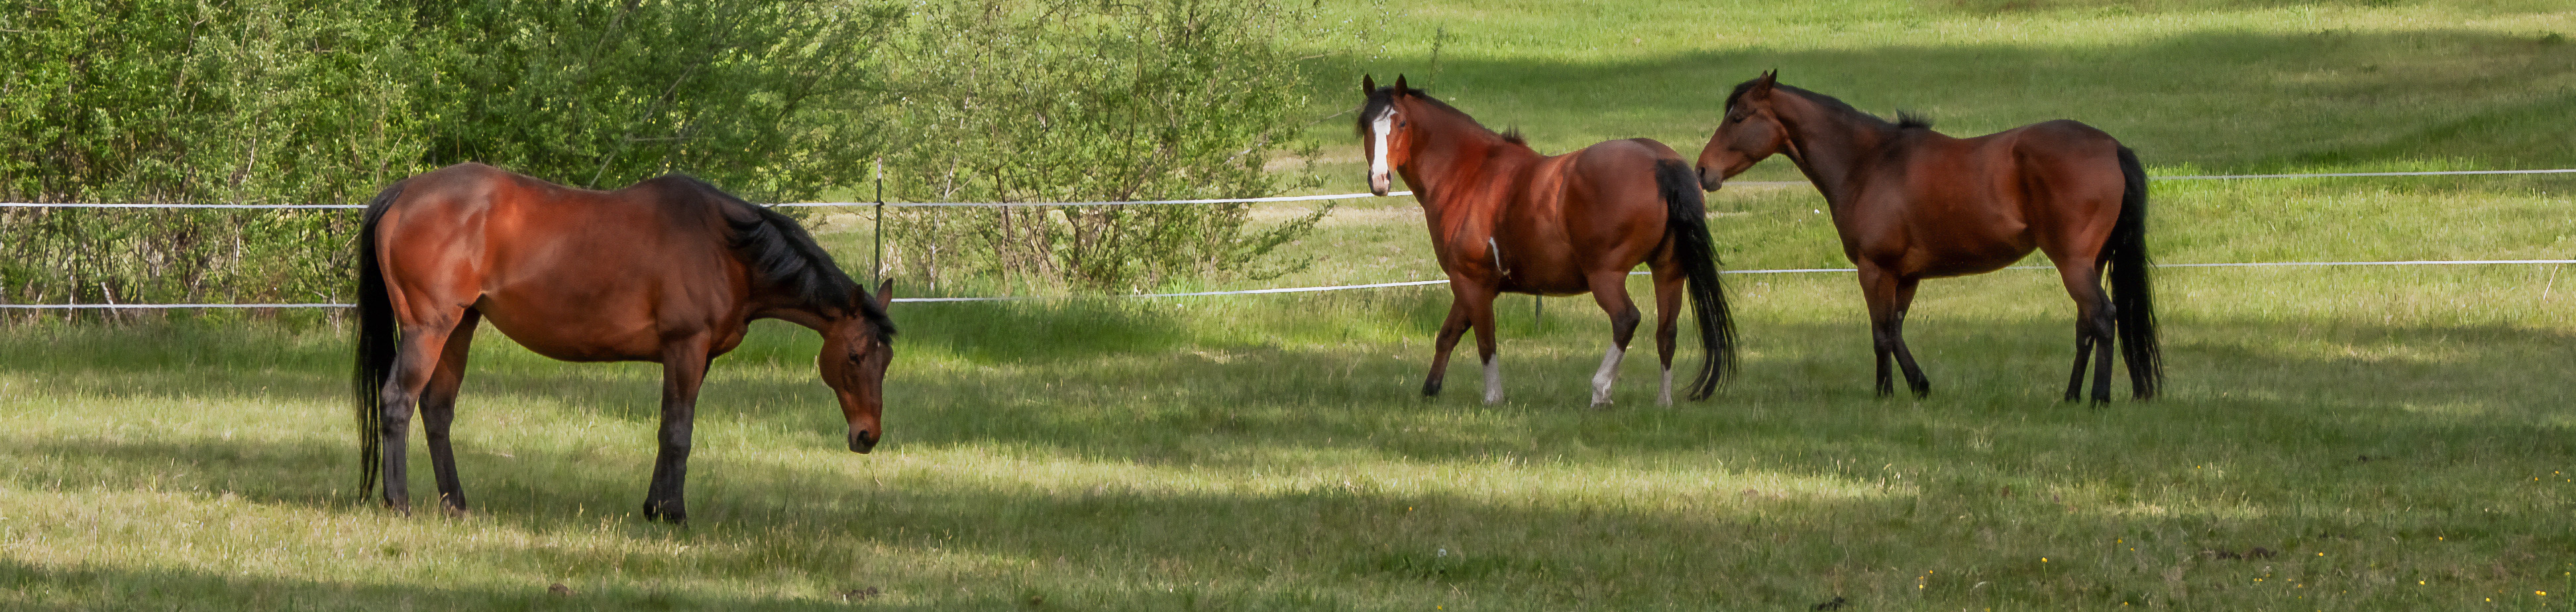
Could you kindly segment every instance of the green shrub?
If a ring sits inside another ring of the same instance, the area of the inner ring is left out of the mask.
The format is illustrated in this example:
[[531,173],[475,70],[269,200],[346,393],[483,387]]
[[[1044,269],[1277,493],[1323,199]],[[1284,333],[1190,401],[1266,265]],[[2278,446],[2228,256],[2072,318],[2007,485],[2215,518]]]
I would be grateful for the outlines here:
[[[411,59],[401,43],[406,27],[394,8],[371,2],[305,4],[272,0],[245,0],[223,4],[162,0],[97,1],[0,1],[0,81],[0,197],[12,201],[290,204],[350,201],[416,169],[422,150],[408,82],[379,76],[405,72]],[[200,211],[7,209],[0,222],[0,302],[83,302],[210,299],[273,300],[331,299],[343,283],[344,247],[353,216],[321,211],[241,213]]]
[[[754,198],[805,198],[854,175],[873,154],[879,128],[867,111],[869,58],[900,11],[864,4],[769,1],[562,3],[503,0],[426,3],[144,0],[96,2],[10,1],[0,7],[0,61],[13,67],[0,81],[0,192],[10,201],[270,204],[360,203],[393,180],[452,162],[481,161],[561,182],[611,188],[670,171],[693,173]],[[0,302],[345,301],[355,214],[342,211],[10,210],[0,213]]]
[[[1286,188],[1263,167],[1293,148],[1292,140],[1306,119],[1300,70],[1288,44],[1310,13],[1257,0],[1158,0],[1129,4],[1083,1],[966,0],[921,8],[899,48],[893,110],[902,121],[887,161],[890,197],[920,201],[1062,202],[1267,196]],[[1130,291],[1154,287],[1175,279],[1268,275],[1279,271],[1256,266],[1257,258],[1312,226],[1322,211],[1267,230],[1247,230],[1245,205],[1147,205],[1129,206],[911,209],[888,218],[890,269],[937,284],[969,276],[1021,287]]]

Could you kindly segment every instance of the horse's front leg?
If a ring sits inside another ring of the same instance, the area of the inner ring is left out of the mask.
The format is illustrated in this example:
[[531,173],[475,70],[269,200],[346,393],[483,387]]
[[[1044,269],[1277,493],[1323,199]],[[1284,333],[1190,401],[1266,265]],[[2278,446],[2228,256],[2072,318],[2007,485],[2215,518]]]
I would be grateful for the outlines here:
[[660,428],[657,437],[659,449],[643,513],[648,519],[680,524],[685,523],[686,515],[683,490],[692,438],[695,400],[709,361],[706,339],[700,338],[672,343],[665,348],[663,360],[665,379]]
[[[1641,317],[1626,289],[1627,272],[1623,269],[1592,273],[1587,280],[1588,286],[1598,305],[1611,317],[1612,342],[1593,378],[1591,409],[1606,409],[1612,404],[1611,398],[1619,367]],[[1668,384],[1661,399],[1663,404],[1669,405]]]
[[1447,366],[1455,345],[1467,328],[1466,299],[1453,297],[1452,307],[1435,340],[1435,355],[1421,392],[1427,397],[1437,396],[1443,385]]
[[1877,395],[1884,397],[1893,394],[1891,359],[1900,368],[1914,394],[1919,397],[1929,395],[1929,384],[1904,343],[1902,328],[1903,317],[1914,295],[1917,282],[1864,260],[1858,263],[1858,275],[1868,303],[1871,321],[1875,368],[1875,387]]

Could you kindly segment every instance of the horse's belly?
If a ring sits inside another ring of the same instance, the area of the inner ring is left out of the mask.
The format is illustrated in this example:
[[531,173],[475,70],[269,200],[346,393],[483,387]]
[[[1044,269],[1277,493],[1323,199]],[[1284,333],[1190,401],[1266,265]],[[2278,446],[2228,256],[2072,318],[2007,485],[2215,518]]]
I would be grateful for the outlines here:
[[[533,352],[558,360],[584,362],[615,361],[659,361],[662,353],[659,330],[647,318],[606,316],[602,312],[583,315],[552,315],[529,312],[487,298],[477,303],[477,308],[496,330]],[[616,321],[641,321],[638,325],[620,324]]]
[[1936,278],[1980,274],[2001,269],[2021,260],[2033,250],[2032,246],[2000,241],[1969,247],[1954,247],[1934,252],[1920,252],[1906,267],[1918,278]]
[[1518,275],[1506,276],[1500,290],[1508,292],[1552,296],[1564,296],[1577,295],[1589,292],[1588,283],[1579,275],[1567,274],[1550,276],[1544,275],[1532,275],[1528,278],[1517,278]]

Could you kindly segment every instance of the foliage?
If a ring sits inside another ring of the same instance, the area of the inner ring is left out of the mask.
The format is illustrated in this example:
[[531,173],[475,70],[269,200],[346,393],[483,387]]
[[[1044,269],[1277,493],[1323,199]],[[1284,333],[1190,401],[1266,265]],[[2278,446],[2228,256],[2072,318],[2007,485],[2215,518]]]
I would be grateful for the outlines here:
[[[873,154],[878,128],[864,108],[871,54],[901,11],[871,4],[781,1],[549,3],[502,0],[429,3],[139,0],[99,3],[41,1],[0,7],[0,59],[13,66],[0,90],[0,196],[15,201],[281,204],[358,203],[401,176],[460,161],[480,161],[584,186],[613,187],[675,170],[693,173],[753,198],[803,198],[854,175]],[[355,215],[341,211],[14,210],[0,214],[0,302],[343,300]]]
[[[306,3],[252,0],[222,4],[161,0],[98,2],[12,1],[0,8],[0,63],[11,67],[0,79],[0,198],[16,201],[303,203],[348,201],[412,170],[421,152],[406,83],[378,75],[403,72],[409,60],[394,9],[372,2]],[[340,249],[312,246],[341,244],[352,217],[311,212],[248,215],[191,211],[99,211],[10,209],[0,216],[0,301],[133,301],[139,299],[200,299],[218,291],[233,299],[326,298],[339,286]]]
[[[1281,178],[1264,170],[1281,152],[1307,152],[1289,144],[1305,119],[1299,68],[1288,44],[1307,13],[1257,0],[1156,0],[1132,4],[1068,0],[970,0],[923,6],[902,46],[895,111],[903,117],[902,130],[886,161],[894,198],[936,201],[1093,201],[1264,196],[1282,191]],[[1323,209],[1267,230],[1245,230],[1247,206],[1239,205],[1042,207],[925,210],[898,214],[887,225],[896,267],[933,284],[961,275],[982,275],[1025,286],[1071,285],[1094,290],[1138,290],[1178,278],[1276,274],[1253,266],[1254,259],[1312,227]]]
[[428,167],[474,160],[573,185],[611,189],[673,171],[696,175],[756,201],[810,198],[826,187],[856,178],[874,153],[878,118],[862,111],[875,69],[871,56],[901,12],[892,7],[858,3],[758,0],[599,3],[522,0],[456,0],[421,5],[416,14],[427,79],[423,106],[439,118],[426,128]]
[[[0,0],[1,55],[14,67],[0,87],[0,196],[20,201],[290,204],[360,202],[389,181],[431,168],[472,160],[582,187],[611,188],[672,171],[697,175],[756,201],[798,200],[861,183],[866,162],[884,159],[903,198],[1040,200],[1269,195],[1288,186],[1263,170],[1284,149],[1305,102],[1283,29],[1306,15],[1257,0],[1166,0],[1144,5],[994,0],[906,8],[857,0],[569,3],[522,0],[452,0],[426,3],[143,0],[98,3]],[[353,215],[343,212],[66,211],[18,210],[0,214],[0,301],[341,301]],[[901,219],[898,248],[929,275],[1022,270],[1031,283],[1133,288],[1191,275],[1261,274],[1253,260],[1312,225],[1315,215],[1262,231],[1246,230],[1245,206],[988,210]]]

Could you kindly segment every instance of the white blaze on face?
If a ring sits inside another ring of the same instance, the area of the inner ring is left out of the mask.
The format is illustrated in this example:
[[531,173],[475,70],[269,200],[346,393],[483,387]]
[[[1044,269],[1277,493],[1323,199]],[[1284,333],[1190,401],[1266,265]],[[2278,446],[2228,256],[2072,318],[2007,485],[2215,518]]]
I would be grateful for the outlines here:
[[1371,188],[1382,192],[1391,185],[1390,170],[1388,162],[1388,138],[1394,122],[1395,110],[1391,105],[1372,121],[1372,135],[1373,141],[1370,180]]

